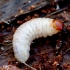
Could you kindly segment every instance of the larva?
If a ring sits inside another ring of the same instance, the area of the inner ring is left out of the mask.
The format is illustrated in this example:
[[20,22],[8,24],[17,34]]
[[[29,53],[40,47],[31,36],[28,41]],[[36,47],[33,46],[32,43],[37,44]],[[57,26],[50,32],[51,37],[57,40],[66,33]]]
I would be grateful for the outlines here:
[[60,20],[56,20],[48,18],[37,18],[33,19],[29,21],[26,22],[18,27],[13,36],[13,48],[16,59],[22,63],[25,63],[28,59],[30,54],[29,54],[31,42],[35,39],[41,37],[43,37],[52,36],[52,35],[57,33],[62,30],[63,26],[63,24]]

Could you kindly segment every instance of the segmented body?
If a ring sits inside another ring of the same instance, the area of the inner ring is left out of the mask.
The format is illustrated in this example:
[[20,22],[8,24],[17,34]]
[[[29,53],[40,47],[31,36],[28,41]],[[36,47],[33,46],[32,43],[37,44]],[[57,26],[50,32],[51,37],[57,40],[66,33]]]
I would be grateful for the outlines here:
[[19,61],[23,63],[27,61],[29,57],[30,54],[29,54],[31,42],[35,39],[40,37],[44,37],[51,36],[54,34],[58,33],[59,31],[55,29],[52,25],[52,23],[54,19],[46,18],[37,18],[33,19],[29,21],[28,21],[23,24],[19,26],[14,34],[13,39],[13,48],[15,56],[17,59]]

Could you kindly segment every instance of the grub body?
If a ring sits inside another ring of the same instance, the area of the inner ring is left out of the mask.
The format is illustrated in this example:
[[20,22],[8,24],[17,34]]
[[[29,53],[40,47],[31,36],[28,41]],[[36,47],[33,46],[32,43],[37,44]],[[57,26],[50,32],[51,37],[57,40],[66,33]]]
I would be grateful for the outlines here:
[[59,30],[56,30],[52,25],[54,19],[46,18],[36,18],[34,19],[33,19],[24,23],[18,27],[13,36],[13,48],[15,56],[19,62],[20,61],[22,63],[26,62],[28,59],[30,55],[29,50],[30,52],[30,46],[32,41],[37,38],[42,37],[52,36],[53,35],[59,32]]

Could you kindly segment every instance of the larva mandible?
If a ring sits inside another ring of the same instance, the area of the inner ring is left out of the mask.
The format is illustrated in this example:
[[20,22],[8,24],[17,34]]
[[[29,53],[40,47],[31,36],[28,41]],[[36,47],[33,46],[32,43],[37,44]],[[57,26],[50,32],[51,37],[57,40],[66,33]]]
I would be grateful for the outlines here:
[[43,37],[52,36],[52,35],[57,33],[62,30],[63,26],[63,23],[59,20],[52,19],[48,18],[37,18],[33,19],[29,21],[26,22],[18,27],[13,36],[13,48],[16,59],[22,63],[25,63],[28,59],[30,54],[29,54],[31,42],[35,39],[41,37]]

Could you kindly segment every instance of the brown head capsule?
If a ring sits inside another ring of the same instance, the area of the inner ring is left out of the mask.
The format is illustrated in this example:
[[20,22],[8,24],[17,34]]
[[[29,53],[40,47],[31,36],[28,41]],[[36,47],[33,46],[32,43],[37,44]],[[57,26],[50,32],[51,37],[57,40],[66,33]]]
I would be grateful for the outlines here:
[[59,31],[63,29],[64,25],[61,21],[56,19],[57,20],[53,20],[53,26],[56,30],[60,30]]

